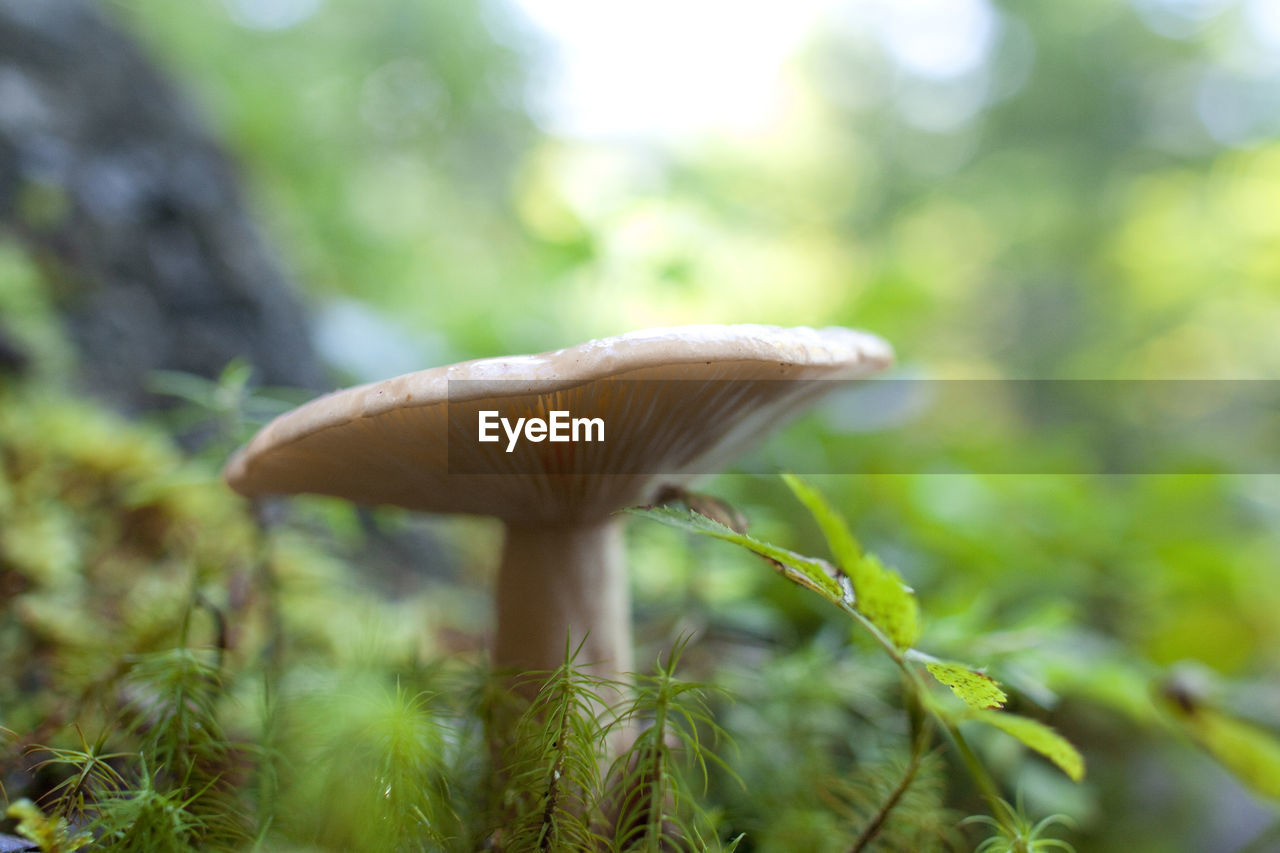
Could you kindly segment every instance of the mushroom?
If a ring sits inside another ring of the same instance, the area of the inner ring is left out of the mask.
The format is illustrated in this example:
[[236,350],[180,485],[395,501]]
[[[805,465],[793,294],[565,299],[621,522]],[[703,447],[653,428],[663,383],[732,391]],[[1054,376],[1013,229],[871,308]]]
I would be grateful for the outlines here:
[[[493,666],[522,671],[551,670],[562,664],[567,641],[581,646],[578,660],[603,677],[619,678],[633,669],[628,586],[623,563],[619,509],[647,501],[660,486],[712,471],[831,385],[816,380],[861,378],[887,367],[893,358],[889,345],[877,337],[855,330],[702,325],[638,331],[543,354],[478,360],[413,373],[323,396],[272,421],[229,461],[224,476],[232,488],[246,496],[309,492],[430,512],[490,515],[506,523],[506,535],[497,582]],[[570,434],[574,423],[567,418],[588,420],[574,442],[554,440],[557,422]]]

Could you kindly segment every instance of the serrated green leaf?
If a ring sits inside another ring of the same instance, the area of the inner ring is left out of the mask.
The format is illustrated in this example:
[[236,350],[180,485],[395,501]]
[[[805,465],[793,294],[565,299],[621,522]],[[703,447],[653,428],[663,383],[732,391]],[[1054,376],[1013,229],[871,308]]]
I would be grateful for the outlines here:
[[1009,713],[996,711],[975,711],[968,718],[993,726],[1016,738],[1028,747],[1042,754],[1056,765],[1074,781],[1081,781],[1085,770],[1083,757],[1069,741],[1050,727],[1033,719]]
[[918,641],[921,633],[921,623],[918,604],[912,592],[895,572],[886,568],[872,555],[867,555],[859,562],[856,572],[850,574],[855,596],[855,607],[886,634],[899,649],[909,649]]
[[1185,712],[1174,705],[1178,717],[1189,733],[1199,744],[1241,781],[1258,793],[1280,801],[1280,738],[1274,733],[1211,708],[1199,706]]
[[897,573],[885,567],[873,555],[866,555],[843,519],[821,493],[795,475],[783,474],[783,479],[812,515],[820,527],[839,566],[848,577],[854,592],[854,606],[886,635],[900,649],[910,649],[919,639],[921,628],[918,602]]
[[808,510],[821,529],[836,563],[847,572],[851,572],[854,566],[862,559],[863,550],[843,519],[820,492],[794,474],[784,473],[781,477],[795,495]]
[[669,507],[631,508],[628,512],[686,531],[719,539],[739,545],[769,560],[787,579],[816,592],[836,605],[849,606],[851,598],[837,579],[835,568],[823,561],[804,556],[735,531],[709,518],[693,512],[677,510]]
[[926,663],[926,668],[938,681],[951,689],[953,693],[970,707],[979,710],[989,710],[1002,708],[1007,700],[1007,695],[995,680],[986,674],[959,663],[948,661],[934,661]]

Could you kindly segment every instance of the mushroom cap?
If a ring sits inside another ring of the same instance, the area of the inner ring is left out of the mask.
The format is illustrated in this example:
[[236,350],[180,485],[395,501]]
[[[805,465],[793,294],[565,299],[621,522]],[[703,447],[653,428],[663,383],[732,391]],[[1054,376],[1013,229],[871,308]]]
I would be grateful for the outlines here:
[[[875,335],[844,328],[784,328],[755,325],[703,325],[643,330],[538,355],[482,359],[421,371],[325,395],[273,420],[228,462],[223,476],[242,495],[313,493],[425,511],[490,515],[518,523],[569,524],[599,520],[622,507],[644,501],[656,486],[713,471],[833,385],[822,380],[863,378],[891,364],[892,348]],[[534,442],[521,438],[511,453],[501,426],[495,443],[478,442],[480,411],[496,411],[499,418],[546,417],[553,409],[604,420],[604,441]]]

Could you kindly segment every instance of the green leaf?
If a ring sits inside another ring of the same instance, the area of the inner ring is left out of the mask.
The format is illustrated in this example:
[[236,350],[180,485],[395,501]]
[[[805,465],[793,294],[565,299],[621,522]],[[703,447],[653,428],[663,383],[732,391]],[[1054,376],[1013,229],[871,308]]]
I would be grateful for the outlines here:
[[926,663],[926,668],[938,681],[951,689],[953,693],[970,707],[979,710],[989,710],[1002,708],[1007,700],[1007,695],[995,680],[984,673],[962,664],[949,661],[933,661]]
[[852,572],[855,566],[861,561],[863,554],[861,547],[843,519],[820,492],[794,474],[784,473],[781,477],[794,494],[809,511],[821,529],[837,564],[847,572]]
[[1005,712],[989,711],[974,711],[969,718],[997,728],[1016,738],[1028,747],[1040,753],[1054,763],[1074,781],[1081,781],[1085,770],[1083,757],[1069,741],[1050,727],[1033,719]]
[[837,578],[838,574],[834,567],[824,561],[804,556],[735,531],[709,518],[693,512],[677,510],[669,507],[631,508],[628,512],[689,532],[712,537],[736,544],[766,558],[788,579],[820,594],[829,601],[841,606],[850,606],[853,598],[851,590],[846,590]]
[[856,609],[870,620],[900,649],[908,649],[918,641],[921,629],[918,603],[911,591],[896,573],[884,567],[875,556],[865,554],[843,519],[821,493],[795,475],[783,474],[783,479],[812,515],[820,527],[839,566],[848,577],[854,592]]
[[851,573],[856,608],[885,633],[899,649],[909,649],[918,641],[921,633],[921,624],[918,604],[912,592],[895,572],[886,568],[872,555],[867,555],[859,563],[855,572]]
[[28,799],[20,799],[9,806],[5,813],[7,817],[19,821],[16,830],[18,835],[35,843],[44,853],[71,853],[84,847],[91,843],[94,838],[87,832],[73,833],[65,818],[45,815],[38,806]]
[[1198,706],[1186,711],[1174,705],[1178,717],[1188,732],[1197,742],[1241,781],[1258,793],[1280,801],[1280,739],[1274,733],[1211,708]]

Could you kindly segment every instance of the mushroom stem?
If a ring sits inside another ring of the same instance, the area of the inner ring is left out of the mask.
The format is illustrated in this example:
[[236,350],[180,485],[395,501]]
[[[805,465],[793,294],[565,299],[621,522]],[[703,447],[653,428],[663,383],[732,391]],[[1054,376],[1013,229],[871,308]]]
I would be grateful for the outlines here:
[[564,662],[566,638],[573,649],[582,644],[576,660],[594,675],[616,680],[633,669],[630,604],[622,547],[622,527],[620,519],[606,519],[599,522],[570,525],[509,524],[497,584],[497,621],[493,660],[494,668],[518,671],[553,670]]

